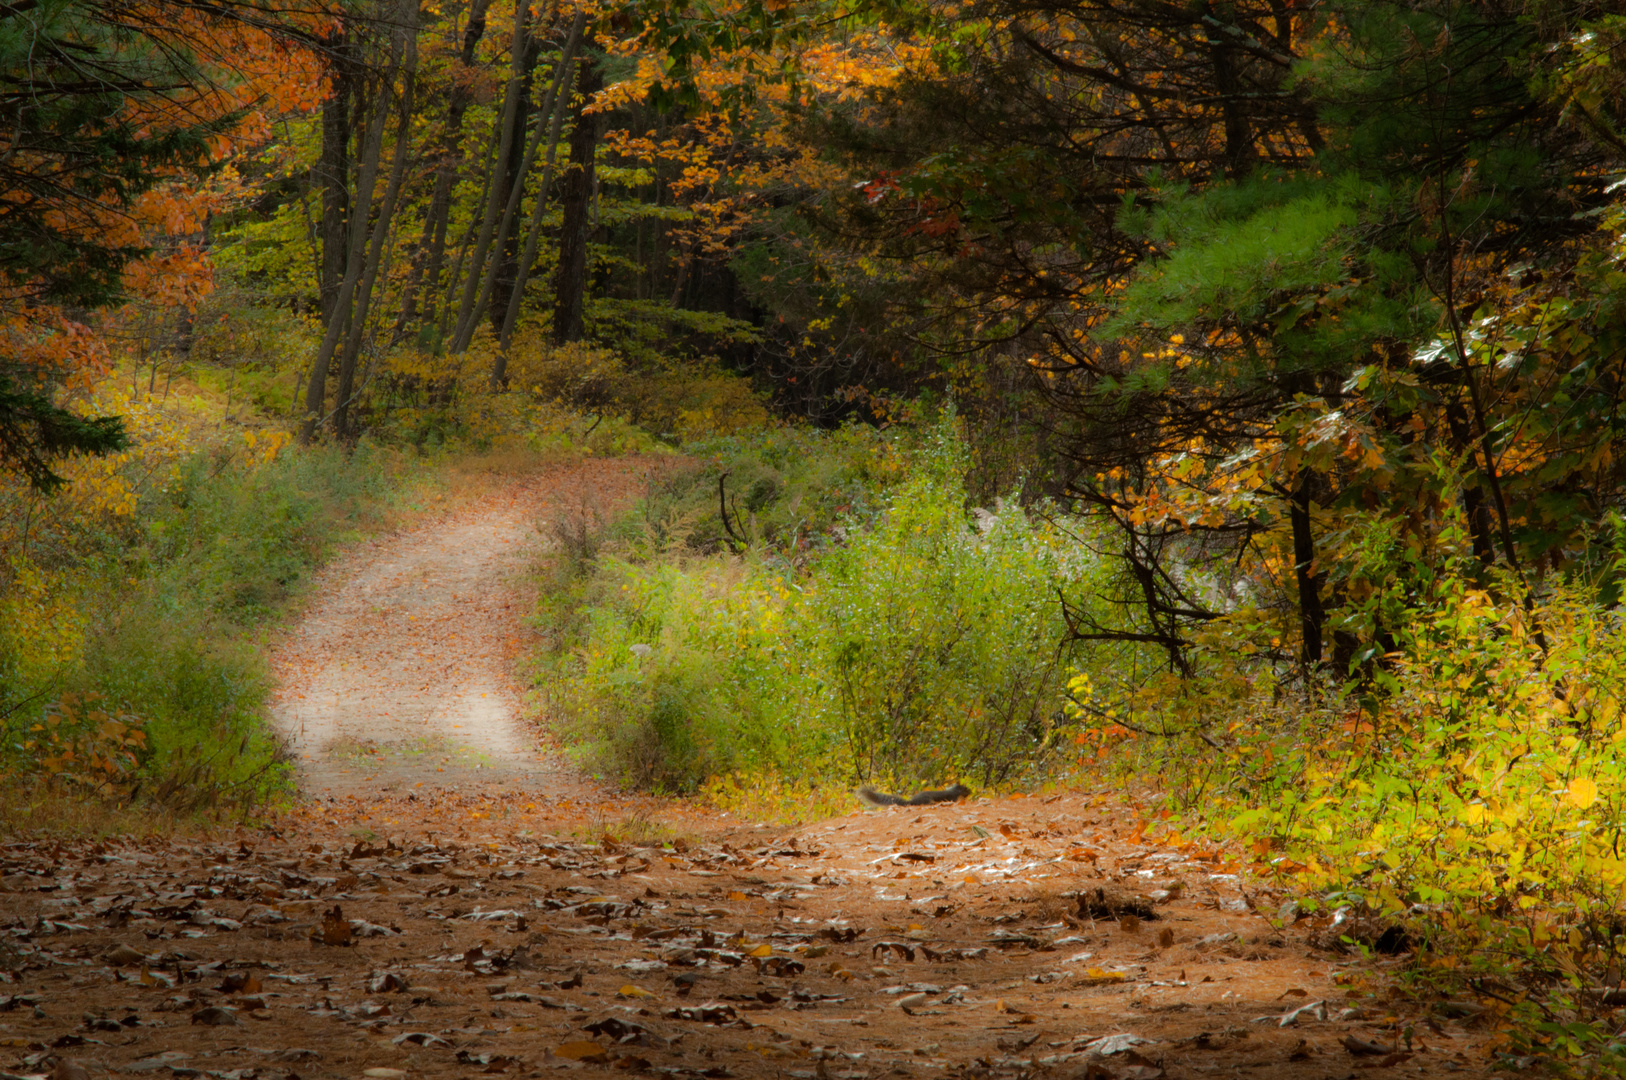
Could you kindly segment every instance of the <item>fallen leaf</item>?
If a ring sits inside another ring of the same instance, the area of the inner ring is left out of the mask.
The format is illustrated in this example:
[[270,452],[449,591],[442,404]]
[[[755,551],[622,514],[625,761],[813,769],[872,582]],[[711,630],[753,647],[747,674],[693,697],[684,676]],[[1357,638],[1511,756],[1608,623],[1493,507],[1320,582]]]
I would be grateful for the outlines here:
[[449,1048],[451,1044],[443,1038],[428,1032],[407,1032],[396,1036],[390,1041],[395,1045],[409,1044],[424,1047],[445,1047]]
[[192,1025],[217,1026],[232,1026],[238,1024],[237,1012],[233,1009],[217,1006],[210,1006],[191,1014],[191,1021]]
[[580,1040],[565,1043],[553,1049],[554,1056],[568,1060],[585,1061],[599,1063],[608,1063],[608,1056],[604,1047],[595,1041]]
[[344,918],[340,906],[336,904],[331,910],[324,913],[319,932],[322,943],[329,946],[348,946],[353,944],[353,931],[348,921]]
[[65,1058],[58,1060],[50,1075],[51,1080],[91,1080],[88,1072],[80,1063]]

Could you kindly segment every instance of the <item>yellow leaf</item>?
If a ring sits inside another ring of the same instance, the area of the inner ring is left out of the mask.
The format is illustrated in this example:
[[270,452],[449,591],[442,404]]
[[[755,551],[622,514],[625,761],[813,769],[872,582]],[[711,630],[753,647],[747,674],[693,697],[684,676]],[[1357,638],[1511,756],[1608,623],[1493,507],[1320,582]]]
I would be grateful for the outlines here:
[[632,984],[623,985],[617,992],[617,996],[625,998],[651,998],[655,996],[653,993],[638,987]]
[[1597,784],[1588,777],[1578,777],[1570,782],[1567,801],[1578,809],[1585,810],[1594,804],[1598,795]]
[[765,958],[772,955],[772,949],[771,945],[765,943],[750,952],[749,955],[753,957]]

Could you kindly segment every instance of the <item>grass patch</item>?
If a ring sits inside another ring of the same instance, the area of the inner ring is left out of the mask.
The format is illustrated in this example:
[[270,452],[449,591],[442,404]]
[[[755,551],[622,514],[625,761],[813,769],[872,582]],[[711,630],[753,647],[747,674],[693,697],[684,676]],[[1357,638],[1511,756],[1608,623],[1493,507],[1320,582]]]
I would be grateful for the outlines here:
[[267,633],[308,588],[312,572],[340,546],[384,527],[409,505],[421,504],[430,475],[419,461],[378,447],[300,449],[274,440],[270,454],[245,440],[191,452],[145,444],[112,475],[122,496],[113,513],[98,512],[96,485],[88,481],[54,502],[12,489],[1,521],[9,534],[3,570],[9,580],[0,628],[0,771],[46,783],[50,797],[0,803],[0,828],[36,830],[43,819],[68,830],[84,824],[78,815],[38,809],[79,799],[122,814],[155,813],[159,822],[249,815],[290,795],[291,765],[265,718],[271,682],[264,655]]

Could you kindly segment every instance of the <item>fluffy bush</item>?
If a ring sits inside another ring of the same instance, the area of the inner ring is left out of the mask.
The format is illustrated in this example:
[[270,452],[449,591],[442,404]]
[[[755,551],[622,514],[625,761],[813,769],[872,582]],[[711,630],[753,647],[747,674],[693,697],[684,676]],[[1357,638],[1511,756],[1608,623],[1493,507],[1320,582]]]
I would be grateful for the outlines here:
[[643,547],[640,558],[602,556],[568,607],[582,613],[573,633],[573,678],[549,678],[580,752],[600,770],[628,783],[685,791],[720,775],[776,773],[829,782],[936,783],[952,778],[994,785],[1045,770],[1068,745],[1062,706],[1071,662],[1055,589],[1078,586],[1089,569],[1053,531],[1009,502],[996,512],[967,513],[960,445],[944,427],[913,454],[890,490],[874,493],[871,514],[841,516],[829,543],[786,551],[758,546],[741,556],[683,554],[682,540]]

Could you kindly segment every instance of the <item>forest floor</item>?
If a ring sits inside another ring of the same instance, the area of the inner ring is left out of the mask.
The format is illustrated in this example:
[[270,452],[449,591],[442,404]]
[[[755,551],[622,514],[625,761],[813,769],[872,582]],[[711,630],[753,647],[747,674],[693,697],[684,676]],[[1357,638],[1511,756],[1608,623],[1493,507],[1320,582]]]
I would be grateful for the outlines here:
[[327,570],[316,600],[280,649],[278,717],[298,751],[307,798],[272,827],[166,839],[0,846],[0,966],[19,973],[0,990],[0,1080],[53,1073],[58,1080],[98,1080],[109,1073],[223,1080],[414,1080],[491,1073],[877,1080],[881,1077],[1071,1078],[1428,1076],[1488,1072],[1489,1030],[1405,998],[1385,976],[1400,960],[1338,951],[1339,926],[1282,917],[1285,897],[1239,874],[1237,853],[1155,842],[1132,799],[1108,790],[979,799],[922,809],[864,810],[790,830],[743,822],[687,801],[623,796],[573,771],[527,711],[515,664],[527,641],[528,569],[559,514],[605,513],[638,490],[652,464],[635,460],[555,466],[352,552]]

